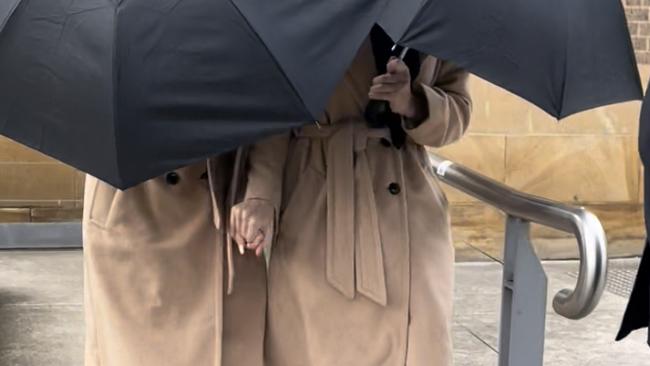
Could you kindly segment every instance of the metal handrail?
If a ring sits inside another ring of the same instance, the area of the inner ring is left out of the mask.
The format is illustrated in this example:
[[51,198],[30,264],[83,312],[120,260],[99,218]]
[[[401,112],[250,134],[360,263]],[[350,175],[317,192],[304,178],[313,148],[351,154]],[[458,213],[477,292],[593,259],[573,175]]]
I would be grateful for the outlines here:
[[496,208],[511,216],[574,234],[578,240],[580,259],[579,273],[575,290],[563,289],[557,293],[553,302],[553,307],[558,314],[570,319],[580,319],[590,314],[598,304],[605,287],[607,271],[607,240],[602,225],[596,216],[582,207],[574,207],[516,191],[505,185],[437,155],[430,154],[434,174],[442,181]]

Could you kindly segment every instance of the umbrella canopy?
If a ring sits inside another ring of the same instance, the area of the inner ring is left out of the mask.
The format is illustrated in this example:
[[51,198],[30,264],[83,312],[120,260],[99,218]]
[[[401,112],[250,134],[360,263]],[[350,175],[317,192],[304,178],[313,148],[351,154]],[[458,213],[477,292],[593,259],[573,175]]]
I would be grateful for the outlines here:
[[[483,77],[514,92],[560,117],[580,110],[640,97],[640,84],[625,23],[618,0],[554,0],[555,6],[541,0],[520,1],[420,0],[128,0],[4,0],[0,5],[0,133],[124,189],[165,172],[319,119],[329,97],[373,25],[378,22],[397,40],[422,52],[456,62]],[[584,11],[575,16],[575,8]]]
[[[174,169],[254,141],[262,136],[285,131],[316,119],[359,44],[376,17],[379,7],[375,1],[334,1],[313,3],[311,7],[294,10],[280,6],[262,9],[269,14],[296,20],[284,23],[282,30],[252,28],[235,3],[228,0],[144,0],[124,1],[102,0],[5,0],[0,3],[0,133],[93,175],[119,188],[126,188]],[[338,16],[352,16],[369,12],[358,25],[327,34],[318,34]],[[263,8],[267,2],[242,1],[241,5],[254,20],[254,7]],[[315,19],[303,32],[296,32],[306,19]],[[320,45],[312,48],[304,47],[307,43]],[[352,29],[357,34],[347,38]],[[337,3],[351,7],[332,6]]]
[[530,101],[555,117],[559,118],[602,105],[642,98],[643,93],[623,7],[620,0],[484,0],[480,1],[464,0],[391,0],[379,22],[394,39],[417,50],[446,59]]

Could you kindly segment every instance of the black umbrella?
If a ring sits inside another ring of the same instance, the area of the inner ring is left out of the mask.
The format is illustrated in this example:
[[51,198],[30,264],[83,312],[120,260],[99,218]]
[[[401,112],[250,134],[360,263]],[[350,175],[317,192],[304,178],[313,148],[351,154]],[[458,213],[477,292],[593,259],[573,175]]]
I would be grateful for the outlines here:
[[[316,120],[329,96],[381,8],[376,1],[346,1],[312,2],[310,9],[269,7],[273,2],[243,1],[236,4],[228,0],[83,0],[2,0],[0,6],[0,133],[104,180],[120,188],[125,188],[179,167],[254,141],[262,136],[280,132]],[[250,14],[257,7],[261,15],[278,11],[278,18],[301,20],[277,25],[277,31],[264,29],[263,37],[241,14],[238,5]],[[337,17],[356,18],[356,24],[319,35],[323,29],[335,23]],[[304,26],[303,16],[311,20]]]
[[[319,118],[328,98],[373,25],[379,20],[395,38],[418,50],[457,62],[491,81],[504,86],[539,105],[552,104],[547,110],[557,115],[641,96],[625,23],[613,26],[621,45],[595,45],[603,40],[585,39],[581,51],[603,62],[592,61],[595,75],[617,74],[608,84],[609,92],[586,90],[584,86],[599,87],[601,78],[596,83],[582,82],[576,90],[573,79],[582,80],[583,71],[556,65],[566,62],[557,37],[531,44],[539,47],[533,51],[523,48],[504,48],[511,33],[524,33],[530,22],[515,21],[496,28],[489,21],[474,22],[469,34],[455,32],[473,18],[456,17],[457,4],[482,8],[486,15],[500,1],[436,0],[419,7],[421,1],[323,0],[4,0],[0,9],[0,133],[124,189],[170,170],[251,142],[265,135],[281,132]],[[496,35],[489,52],[483,52],[471,38],[486,33]],[[555,22],[558,17],[547,11],[536,14],[535,23]],[[517,70],[503,66],[503,59],[532,61]],[[603,19],[579,15],[600,28]],[[426,19],[430,15],[445,20],[440,26]],[[461,56],[491,54],[493,58],[465,58]],[[531,53],[546,55],[538,59],[527,57]],[[539,0],[516,3],[536,5]]]
[[532,102],[553,116],[560,118],[598,106],[641,98],[642,90],[624,11],[620,0],[428,0],[391,0],[379,22],[393,38],[403,45],[448,60]]

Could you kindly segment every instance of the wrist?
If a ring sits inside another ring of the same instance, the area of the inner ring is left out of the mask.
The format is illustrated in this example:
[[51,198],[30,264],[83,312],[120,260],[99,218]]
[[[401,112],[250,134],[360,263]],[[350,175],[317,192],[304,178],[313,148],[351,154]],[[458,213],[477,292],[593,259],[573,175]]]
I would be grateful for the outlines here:
[[417,103],[413,94],[411,94],[405,107],[401,114],[404,118],[411,119],[415,118],[416,117],[418,113],[417,109],[418,109]]
[[421,96],[417,93],[411,93],[411,97],[409,100],[408,106],[404,114],[402,114],[406,123],[406,128],[414,128],[421,124],[427,117],[426,101],[424,97]]

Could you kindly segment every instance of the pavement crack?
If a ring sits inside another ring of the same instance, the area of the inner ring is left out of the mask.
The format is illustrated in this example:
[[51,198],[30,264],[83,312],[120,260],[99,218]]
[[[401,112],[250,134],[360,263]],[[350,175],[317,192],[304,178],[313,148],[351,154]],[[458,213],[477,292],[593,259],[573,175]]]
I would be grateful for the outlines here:
[[464,325],[461,324],[460,326],[469,333],[480,342],[482,343],[490,349],[497,354],[499,353],[497,349],[496,349],[486,341],[479,336],[479,335],[469,328]]
[[472,244],[468,241],[464,241],[465,244],[471,248],[477,251],[483,255],[487,257],[493,261],[498,263],[503,264],[502,260],[492,255],[486,251]]

